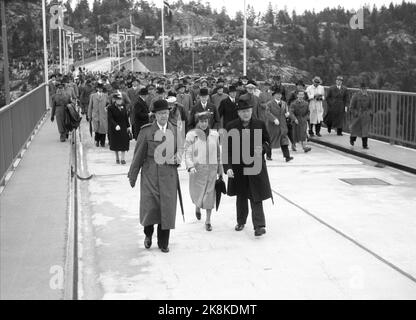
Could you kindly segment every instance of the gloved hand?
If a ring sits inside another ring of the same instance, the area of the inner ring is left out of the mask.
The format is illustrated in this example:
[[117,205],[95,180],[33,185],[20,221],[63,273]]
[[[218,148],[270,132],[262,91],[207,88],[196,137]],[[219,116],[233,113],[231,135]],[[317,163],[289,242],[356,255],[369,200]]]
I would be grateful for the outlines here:
[[229,178],[234,178],[234,173],[232,169],[228,169],[227,172],[228,179]]
[[279,125],[280,124],[278,119],[275,119],[274,122],[275,125]]
[[116,131],[120,131],[120,129],[121,129],[119,125],[118,124],[115,128]]
[[196,173],[196,169],[193,167],[189,169],[189,172],[192,174]]

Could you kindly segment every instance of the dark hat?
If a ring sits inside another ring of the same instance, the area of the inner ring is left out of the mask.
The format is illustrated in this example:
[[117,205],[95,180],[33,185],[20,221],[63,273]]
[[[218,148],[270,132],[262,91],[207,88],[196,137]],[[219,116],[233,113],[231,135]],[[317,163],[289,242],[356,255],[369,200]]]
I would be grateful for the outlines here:
[[368,81],[361,81],[360,84],[360,88],[368,88],[369,86],[367,82]]
[[343,81],[344,80],[343,77],[344,76],[340,76],[340,75],[336,77],[336,81],[337,80]]
[[240,78],[241,80],[244,79],[248,80],[249,79],[248,76],[243,76]]
[[239,100],[238,105],[238,110],[242,110],[250,108],[254,107],[247,102],[249,101],[243,100]]
[[139,95],[145,96],[143,95],[148,95],[148,89],[146,88],[141,88],[139,91]]
[[155,86],[153,84],[149,84],[147,87],[148,90],[155,89]]
[[281,80],[281,76],[279,75],[275,75],[271,78],[274,80]]
[[236,92],[237,91],[235,86],[234,85],[230,85],[232,86],[229,86],[228,91],[231,92]]
[[217,83],[221,83],[220,82],[224,83],[224,80],[221,78],[220,77],[217,81]]
[[64,85],[62,82],[58,81],[56,81],[55,86],[58,87],[63,87]]
[[264,84],[264,86],[271,86],[271,83],[270,83],[266,81]]
[[272,94],[273,95],[277,94],[278,93],[282,94],[282,89],[278,87],[276,88],[275,88]]
[[202,88],[201,90],[200,88],[200,92],[199,95],[201,96],[205,96],[209,95],[209,92],[207,88]]
[[204,120],[208,119],[209,121],[212,115],[212,112],[208,111],[204,111],[202,112],[196,113],[196,115],[195,116],[197,121]]
[[184,84],[180,83],[179,85],[178,83],[177,90],[178,90],[182,88],[186,88],[186,86]]
[[169,106],[167,101],[162,99],[159,100],[156,100],[153,104],[153,108],[152,112],[156,113],[154,112],[165,110],[169,110]]
[[257,85],[255,81],[253,80],[249,80],[247,84],[246,83],[246,87],[256,87]]
[[156,90],[156,93],[159,94],[163,94],[165,91],[166,90],[162,87],[158,87]]
[[117,91],[113,93],[112,97],[115,99],[122,99],[123,97],[121,92],[119,91]]
[[305,85],[303,81],[304,80],[297,80],[295,84],[297,85],[295,86],[299,86],[300,85],[304,87]]

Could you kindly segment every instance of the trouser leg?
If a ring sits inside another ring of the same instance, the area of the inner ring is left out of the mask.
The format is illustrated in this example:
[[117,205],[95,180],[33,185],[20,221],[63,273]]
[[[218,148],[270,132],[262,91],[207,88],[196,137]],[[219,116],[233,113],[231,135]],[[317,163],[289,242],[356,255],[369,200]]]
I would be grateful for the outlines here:
[[353,145],[354,145],[355,142],[357,138],[356,136],[350,136],[350,144]]
[[284,158],[290,158],[290,154],[288,145],[281,145],[281,148]]
[[321,124],[322,123],[317,123],[315,126],[316,130],[316,134],[320,134]]
[[67,131],[65,127],[65,108],[63,107],[57,107],[55,115],[56,115],[56,120],[58,129],[60,136],[60,140],[62,141],[66,140],[67,136]]
[[170,229],[164,230],[161,228],[161,224],[158,224],[157,232],[158,244],[159,248],[168,248],[169,242],[170,233]]
[[154,226],[152,225],[148,225],[150,226],[145,226],[144,229],[144,233],[147,237],[152,238],[152,237],[154,230]]
[[271,147],[267,149],[266,156],[267,158],[271,158],[272,154],[272,148]]
[[342,135],[342,128],[337,128],[337,135]]
[[98,142],[100,141],[100,134],[97,132],[95,132],[94,139],[97,143]]
[[106,134],[100,134],[100,138],[99,138],[101,146],[105,146]]
[[287,135],[292,145],[294,144],[293,135],[293,128],[291,123],[289,121],[287,124],[288,131]]
[[309,134],[312,135],[314,134],[313,129],[313,124],[309,124]]
[[248,198],[244,196],[237,195],[236,203],[237,213],[237,223],[241,225],[245,225],[247,220],[248,212]]
[[362,137],[362,146],[364,147],[368,147],[368,137]]
[[260,201],[256,202],[250,199],[250,201],[252,212],[252,217],[253,225],[254,229],[262,227],[265,227],[265,217],[263,208],[262,201]]

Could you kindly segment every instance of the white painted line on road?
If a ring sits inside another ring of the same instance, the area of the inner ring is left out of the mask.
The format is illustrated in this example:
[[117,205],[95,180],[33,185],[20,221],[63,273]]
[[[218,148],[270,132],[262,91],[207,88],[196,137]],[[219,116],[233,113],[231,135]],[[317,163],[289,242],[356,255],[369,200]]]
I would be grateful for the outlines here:
[[360,243],[346,234],[332,226],[309,211],[286,197],[280,193],[272,189],[271,191],[281,198],[299,209],[303,212],[311,217],[320,223],[332,230],[365,251],[373,256],[380,261],[396,271],[404,276],[416,284],[416,278],[399,267],[385,259]]

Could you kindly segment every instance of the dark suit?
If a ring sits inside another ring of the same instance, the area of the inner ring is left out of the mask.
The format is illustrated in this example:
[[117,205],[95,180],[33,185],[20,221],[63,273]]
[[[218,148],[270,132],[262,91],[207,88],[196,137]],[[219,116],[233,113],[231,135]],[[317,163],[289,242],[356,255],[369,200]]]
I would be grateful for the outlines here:
[[337,133],[341,135],[344,120],[345,112],[345,106],[347,106],[348,100],[348,95],[347,88],[342,85],[340,89],[335,85],[329,88],[325,99],[327,103],[328,109],[327,107],[327,112],[324,118],[324,121],[327,126],[329,131],[330,131],[332,127],[337,128]]
[[133,136],[136,140],[142,126],[149,123],[149,109],[145,101],[140,97],[139,97],[133,108],[133,116],[134,122],[133,120],[132,130]]
[[222,100],[220,104],[218,109],[219,117],[223,117],[223,123],[224,124],[221,126],[225,128],[228,123],[238,118],[237,105],[238,102],[235,99],[235,102],[232,102],[230,96],[226,99]]
[[[270,139],[264,122],[256,119],[251,119],[248,127],[244,128],[240,118],[229,122],[226,127],[227,132],[233,129],[237,129],[240,133],[239,138],[235,143],[239,143],[240,147],[238,158],[240,163],[234,164],[232,161],[233,150],[232,145],[234,138],[228,137],[228,149],[223,151],[224,172],[228,172],[228,169],[232,169],[234,173],[234,178],[229,178],[227,192],[229,196],[237,196],[236,202],[237,212],[237,223],[241,225],[245,225],[248,214],[248,199],[250,200],[252,211],[252,219],[254,228],[265,227],[265,218],[262,203],[262,201],[272,197],[272,194],[264,155],[269,148],[270,143]],[[249,146],[250,155],[254,155],[255,146],[254,145],[254,134],[256,129],[260,129],[262,134],[261,141],[262,144],[257,146],[262,148],[260,172],[257,174],[244,173],[244,168],[253,168],[254,163],[249,164],[243,163],[243,147],[246,148]],[[250,141],[242,141],[242,130],[249,130]]]
[[192,109],[190,114],[189,125],[189,129],[191,129],[195,128],[196,122],[196,114],[202,112],[206,111],[210,111],[212,114],[210,121],[210,128],[214,129],[218,129],[220,124],[219,117],[217,109],[214,104],[213,104],[208,101],[206,105],[206,108],[204,109],[200,100],[199,100]]

